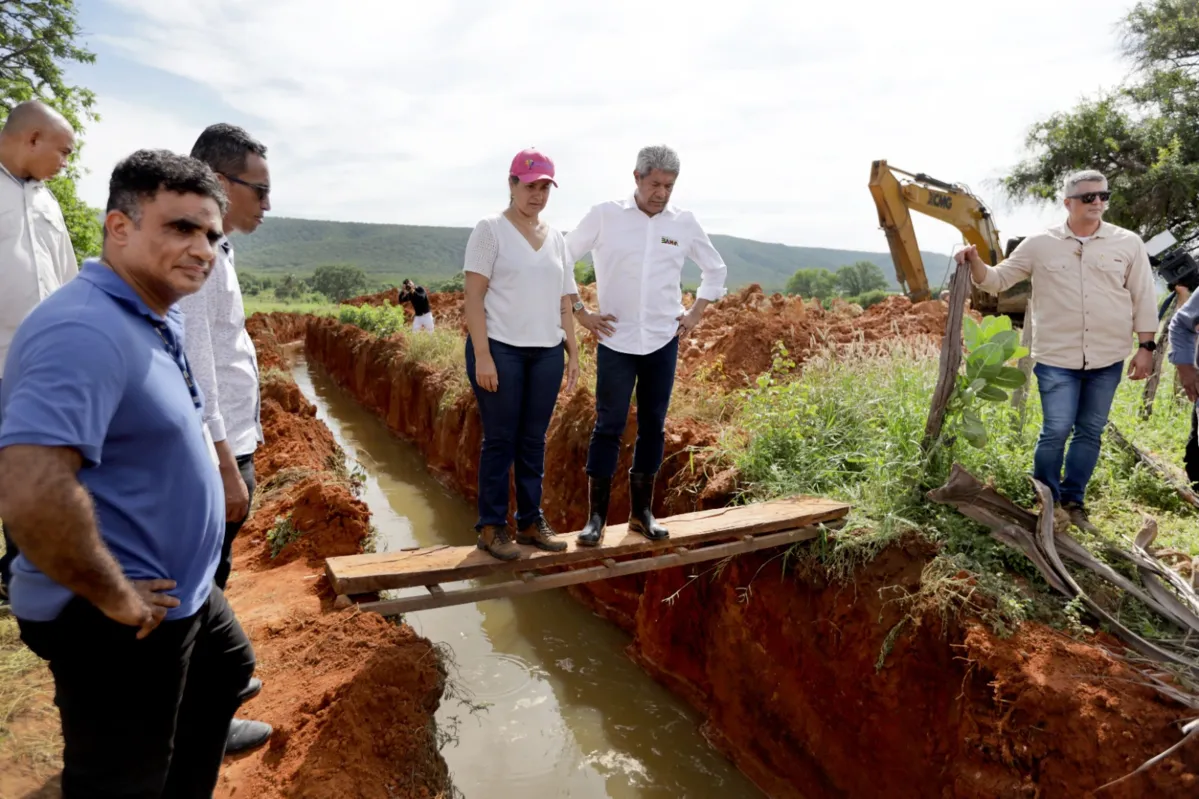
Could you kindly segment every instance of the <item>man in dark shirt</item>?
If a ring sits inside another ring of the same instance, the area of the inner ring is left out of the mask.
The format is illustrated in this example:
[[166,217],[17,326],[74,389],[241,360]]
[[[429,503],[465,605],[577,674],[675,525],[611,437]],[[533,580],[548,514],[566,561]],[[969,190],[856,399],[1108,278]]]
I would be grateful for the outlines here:
[[398,299],[400,303],[411,302],[414,316],[413,327],[414,331],[426,330],[430,331],[434,330],[434,322],[426,289],[422,286],[417,286],[409,279],[405,279]]

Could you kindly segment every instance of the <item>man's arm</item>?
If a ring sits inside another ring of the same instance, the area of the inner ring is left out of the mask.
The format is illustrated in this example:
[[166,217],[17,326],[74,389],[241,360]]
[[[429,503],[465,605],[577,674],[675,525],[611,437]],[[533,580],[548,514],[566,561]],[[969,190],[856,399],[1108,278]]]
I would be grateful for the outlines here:
[[225,270],[219,261],[213,268],[208,280],[200,290],[181,299],[177,304],[184,315],[184,347],[190,370],[203,395],[203,420],[214,443],[224,490],[227,521],[236,521],[246,517],[249,506],[248,490],[240,474],[235,456],[227,440],[227,432],[220,408],[220,395],[216,372],[216,355],[211,323],[213,313],[217,310],[214,306],[225,287]]
[[[602,205],[597,205],[592,207],[576,227],[565,236],[566,266],[571,272],[572,282],[574,265],[597,244],[602,227]],[[598,338],[613,334],[615,330],[611,323],[618,321],[615,316],[608,314],[600,314],[584,307],[578,314],[578,322]],[[580,301],[576,286],[574,292],[567,296],[572,306]]]
[[1032,239],[1025,239],[1015,249],[1010,256],[994,267],[987,264],[980,257],[974,245],[968,246],[954,255],[957,263],[969,262],[971,270],[971,277],[974,284],[982,290],[992,294],[999,294],[1019,282],[1032,277],[1034,257]]
[[1144,243],[1137,237],[1136,242],[1136,252],[1126,280],[1126,285],[1133,303],[1133,314],[1134,330],[1142,341],[1151,341],[1156,336],[1159,325],[1156,303],[1156,292],[1152,270]]
[[688,212],[687,219],[693,230],[688,239],[687,255],[698,265],[701,271],[701,283],[696,293],[696,299],[689,313],[690,319],[681,320],[680,324],[688,330],[693,329],[698,323],[707,305],[722,298],[726,292],[727,267],[719,253],[712,244],[708,236],[693,215]]
[[76,476],[83,464],[99,465],[108,427],[124,392],[126,369],[120,349],[100,327],[69,320],[41,327],[10,353],[5,413],[0,428],[0,517],[26,559],[57,583],[88,600],[113,620],[141,628],[139,638],[150,632],[178,600],[152,592],[173,589],[173,581],[129,582],[99,536],[91,500]]

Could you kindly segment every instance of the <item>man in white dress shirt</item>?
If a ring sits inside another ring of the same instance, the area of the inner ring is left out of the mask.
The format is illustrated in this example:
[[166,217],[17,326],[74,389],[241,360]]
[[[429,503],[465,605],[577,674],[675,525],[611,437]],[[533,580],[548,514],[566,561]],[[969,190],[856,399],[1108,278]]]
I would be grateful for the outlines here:
[[[216,262],[202,289],[178,301],[184,314],[185,352],[204,399],[203,420],[215,444],[225,496],[225,529],[221,557],[213,580],[224,591],[232,569],[232,543],[247,519],[255,482],[253,455],[261,438],[259,381],[255,347],[246,330],[244,304],[234,264],[234,251],[226,235],[217,242]],[[206,128],[194,144],[190,156],[207,164],[217,175],[229,200],[222,229],[247,234],[256,231],[269,207],[270,178],[265,147],[240,127],[221,123]],[[270,724],[235,718],[231,725],[225,753],[238,753],[265,744],[272,732]],[[244,702],[262,690],[259,678],[252,678],[241,696]]]
[[[598,546],[602,541],[607,518],[611,481],[617,467],[620,446],[634,389],[637,397],[637,437],[630,474],[630,528],[654,541],[668,537],[668,531],[652,515],[654,481],[664,453],[665,421],[673,386],[680,337],[698,326],[706,306],[724,296],[727,267],[692,213],[679,209],[669,202],[681,167],[678,155],[666,146],[650,146],[639,151],[634,172],[635,192],[625,200],[604,202],[593,207],[566,239],[569,263],[576,262],[589,251],[593,253],[599,309],[591,312],[574,294],[570,298],[580,323],[597,336],[596,422],[591,438],[587,463],[590,504],[589,520],[577,539],[581,545]],[[682,306],[681,274],[687,256],[699,266],[703,278],[690,311]]]
[[[77,261],[60,207],[45,183],[65,167],[75,147],[75,133],[70,123],[55,110],[36,100],[19,104],[12,109],[0,130],[0,380],[3,375],[8,350],[17,327],[30,311],[50,294],[78,274]],[[18,553],[16,544],[4,533],[5,552],[0,557],[0,605],[6,604],[12,564]]]

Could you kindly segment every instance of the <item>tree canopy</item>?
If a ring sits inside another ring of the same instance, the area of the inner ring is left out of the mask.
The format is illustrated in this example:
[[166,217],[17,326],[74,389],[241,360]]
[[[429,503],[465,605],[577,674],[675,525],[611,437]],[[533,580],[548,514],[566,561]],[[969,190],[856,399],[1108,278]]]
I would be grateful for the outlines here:
[[822,299],[833,296],[837,293],[837,279],[835,274],[827,269],[819,268],[801,268],[795,272],[787,282],[784,290],[786,294],[810,298],[817,298]]
[[325,295],[330,301],[339,302],[366,293],[369,283],[365,272],[358,267],[350,264],[334,264],[321,266],[316,269],[310,282],[313,290]]
[[1113,193],[1106,218],[1147,238],[1168,228],[1182,243],[1199,240],[1199,127],[1194,123],[1199,116],[1199,0],[1146,0],[1137,4],[1121,22],[1123,51],[1135,69],[1130,79],[1122,86],[1082,102],[1033,126],[1026,137],[1027,158],[1012,168],[1002,185],[1012,200],[1046,204],[1060,201],[1063,178],[1075,169],[1096,169],[1107,175]]
[[[73,126],[80,142],[86,123],[99,119],[93,110],[95,98],[91,90],[66,83],[63,67],[67,63],[94,63],[95,55],[77,44],[80,34],[74,0],[3,0],[0,4],[0,124],[17,104],[33,99],[40,99],[61,112]],[[101,230],[97,211],[84,204],[76,195],[75,182],[79,175],[78,146],[66,170],[47,184],[61,206],[76,255],[80,259],[100,252]]]

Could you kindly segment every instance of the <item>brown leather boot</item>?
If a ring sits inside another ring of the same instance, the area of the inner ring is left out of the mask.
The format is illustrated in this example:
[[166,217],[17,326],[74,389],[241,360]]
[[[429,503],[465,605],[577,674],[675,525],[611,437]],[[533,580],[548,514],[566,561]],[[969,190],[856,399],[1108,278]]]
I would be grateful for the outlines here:
[[519,531],[516,537],[516,543],[524,545],[531,545],[543,550],[553,552],[563,552],[567,547],[567,542],[556,538],[556,533],[543,517],[539,517],[536,521]]
[[480,530],[477,543],[477,547],[488,552],[495,558],[506,561],[519,559],[521,555],[520,549],[512,539],[510,530],[507,526],[487,525]]

